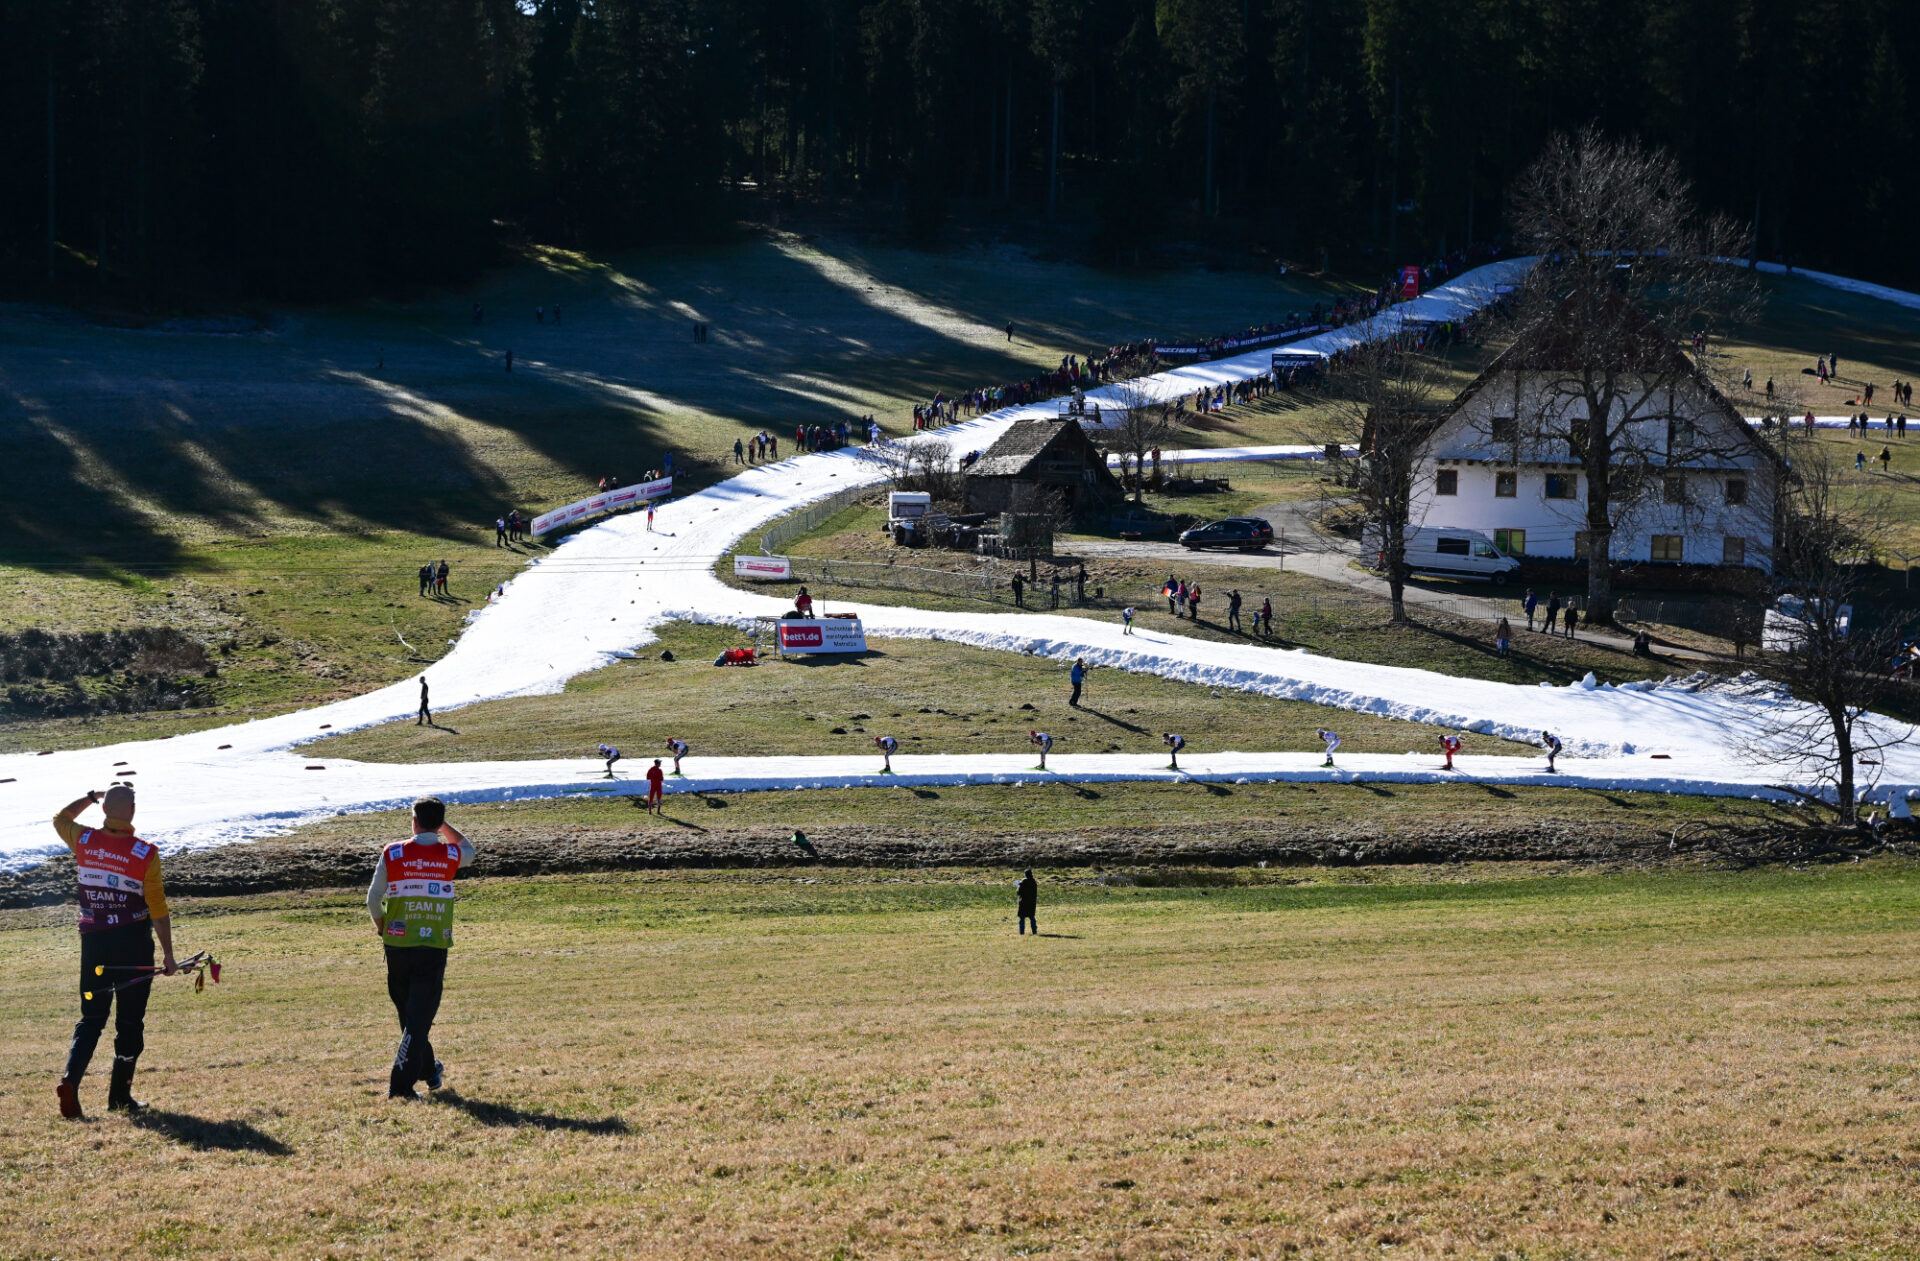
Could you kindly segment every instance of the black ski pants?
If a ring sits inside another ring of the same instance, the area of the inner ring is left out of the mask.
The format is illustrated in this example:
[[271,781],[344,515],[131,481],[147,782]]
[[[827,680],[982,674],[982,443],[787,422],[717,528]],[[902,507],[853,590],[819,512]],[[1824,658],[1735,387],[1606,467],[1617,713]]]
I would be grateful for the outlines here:
[[431,947],[385,947],[389,995],[403,1031],[390,1075],[390,1095],[412,1094],[415,1084],[427,1078],[436,1059],[430,1041],[430,1031],[441,1001],[448,950]]
[[[143,922],[81,935],[81,1018],[76,1025],[64,1076],[65,1080],[77,1084],[85,1074],[111,1010],[115,1018],[114,1057],[132,1066],[144,1049],[144,1017],[153,982],[149,981],[129,985],[115,993],[114,985],[143,976],[139,969],[153,967],[155,954],[150,923]],[[103,966],[106,971],[96,976],[94,969]]]

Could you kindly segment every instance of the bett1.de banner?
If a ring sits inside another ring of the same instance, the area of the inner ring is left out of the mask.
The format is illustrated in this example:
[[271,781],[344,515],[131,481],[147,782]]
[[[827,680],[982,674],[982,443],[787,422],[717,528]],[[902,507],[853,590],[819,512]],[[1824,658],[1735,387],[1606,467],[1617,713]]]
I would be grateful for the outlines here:
[[537,536],[586,518],[664,497],[671,492],[673,480],[671,476],[657,480],[606,491],[540,515],[531,521],[530,532]]
[[781,619],[776,624],[777,644],[780,653],[854,653],[867,651],[862,624],[857,619],[839,618],[819,619]]

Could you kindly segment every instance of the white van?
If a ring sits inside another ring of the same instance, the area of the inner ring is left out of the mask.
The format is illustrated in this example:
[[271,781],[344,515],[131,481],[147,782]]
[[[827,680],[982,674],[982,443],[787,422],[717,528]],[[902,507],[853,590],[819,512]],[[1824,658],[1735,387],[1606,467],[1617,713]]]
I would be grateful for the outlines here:
[[895,491],[889,493],[888,520],[890,526],[898,523],[915,521],[931,512],[931,494],[926,492],[907,492]]
[[[1518,560],[1501,552],[1486,534],[1468,529],[1421,526],[1408,528],[1405,549],[1407,566],[1415,573],[1483,579],[1500,586],[1521,568]],[[1379,531],[1369,530],[1366,544],[1374,555],[1379,556]]]

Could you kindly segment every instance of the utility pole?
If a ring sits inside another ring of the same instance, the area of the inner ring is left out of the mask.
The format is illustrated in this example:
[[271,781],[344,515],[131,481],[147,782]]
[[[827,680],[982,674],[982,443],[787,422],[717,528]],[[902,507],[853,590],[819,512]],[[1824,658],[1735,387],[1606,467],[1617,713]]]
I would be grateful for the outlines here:
[[1210,217],[1216,213],[1214,194],[1214,141],[1215,95],[1213,88],[1209,86],[1207,102],[1207,131],[1205,165],[1205,187],[1203,191],[1203,211],[1206,216]]
[[47,223],[46,256],[47,279],[50,290],[55,286],[57,269],[57,175],[56,158],[55,93],[53,33],[50,17],[46,63],[47,176]]
[[1400,145],[1400,74],[1396,71],[1394,82],[1394,107],[1392,131],[1389,214],[1389,265],[1397,267],[1400,263],[1397,248],[1397,227],[1400,210],[1398,194],[1399,155]]
[[1050,219],[1054,216],[1057,204],[1061,101],[1065,68],[1057,63],[1053,66],[1052,81],[1052,111],[1047,203],[1047,214]]

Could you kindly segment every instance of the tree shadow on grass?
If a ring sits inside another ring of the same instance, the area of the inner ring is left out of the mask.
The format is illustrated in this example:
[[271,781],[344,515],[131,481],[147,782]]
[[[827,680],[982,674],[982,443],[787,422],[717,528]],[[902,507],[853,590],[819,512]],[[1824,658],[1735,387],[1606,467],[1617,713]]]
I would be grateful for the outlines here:
[[209,1120],[188,1114],[149,1108],[131,1118],[138,1128],[150,1130],[191,1149],[202,1151],[247,1151],[274,1156],[288,1156],[294,1152],[291,1147],[246,1122],[230,1120]]
[[1146,729],[1137,725],[1083,705],[1080,711],[1110,724],[1137,734],[1146,734]]
[[461,1110],[483,1125],[491,1127],[521,1128],[603,1135],[622,1135],[630,1132],[630,1127],[624,1119],[614,1116],[592,1119],[570,1118],[544,1112],[527,1110],[510,1105],[466,1098],[451,1089],[435,1092],[432,1097],[435,1101]]

